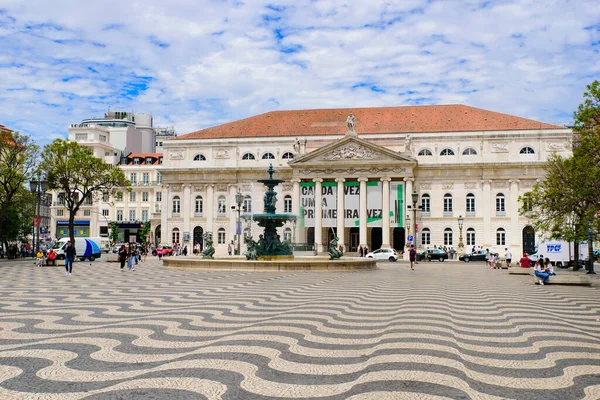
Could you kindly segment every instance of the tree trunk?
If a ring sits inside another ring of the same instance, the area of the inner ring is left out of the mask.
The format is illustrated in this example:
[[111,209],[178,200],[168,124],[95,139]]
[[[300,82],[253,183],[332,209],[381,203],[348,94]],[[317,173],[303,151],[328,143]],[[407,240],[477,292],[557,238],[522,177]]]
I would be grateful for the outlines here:
[[573,271],[577,271],[580,269],[579,264],[579,242],[576,238],[574,241],[574,258]]
[[74,225],[75,212],[70,212],[69,217],[69,237],[71,242],[74,247],[75,244]]

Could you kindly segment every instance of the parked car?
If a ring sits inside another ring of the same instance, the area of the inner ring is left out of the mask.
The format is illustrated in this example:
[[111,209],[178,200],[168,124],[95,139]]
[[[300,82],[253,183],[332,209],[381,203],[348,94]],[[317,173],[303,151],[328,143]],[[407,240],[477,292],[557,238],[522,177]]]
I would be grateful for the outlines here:
[[395,249],[387,248],[382,248],[369,253],[367,253],[366,257],[371,258],[383,260],[388,260],[392,262],[393,262],[397,261],[398,257],[398,253]]
[[[162,256],[172,256],[173,250],[172,246],[168,245],[164,245],[166,246],[162,246]],[[153,251],[152,249],[152,254],[153,256],[157,256],[157,252],[155,248]]]
[[417,254],[417,261],[427,260],[429,261],[433,260],[437,260],[441,262],[448,259],[448,255],[444,250],[440,249],[428,249]]
[[473,261],[487,261],[488,256],[486,250],[478,250],[473,253],[461,255],[459,258],[460,261],[468,262]]

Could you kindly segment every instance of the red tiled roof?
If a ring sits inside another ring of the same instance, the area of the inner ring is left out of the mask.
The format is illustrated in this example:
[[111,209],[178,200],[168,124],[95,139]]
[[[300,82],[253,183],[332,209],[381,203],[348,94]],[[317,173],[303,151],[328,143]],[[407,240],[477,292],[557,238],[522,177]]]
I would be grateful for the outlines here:
[[540,122],[533,120],[463,105],[437,105],[435,106],[417,106],[327,109],[274,111],[179,136],[172,140],[250,137],[272,137],[324,135],[342,135],[347,131],[346,118],[351,112],[356,117],[355,130],[359,134],[414,133],[439,132],[490,131],[518,130],[561,129],[565,127]]
[[131,158],[143,158],[150,157],[155,158],[162,157],[163,155],[163,153],[133,153],[129,155],[126,157]]

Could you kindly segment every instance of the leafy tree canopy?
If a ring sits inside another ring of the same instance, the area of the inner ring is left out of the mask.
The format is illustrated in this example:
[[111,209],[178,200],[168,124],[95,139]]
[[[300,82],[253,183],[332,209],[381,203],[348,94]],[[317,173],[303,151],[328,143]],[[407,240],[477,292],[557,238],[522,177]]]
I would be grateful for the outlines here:
[[58,139],[44,147],[43,162],[46,169],[50,189],[58,190],[63,193],[65,205],[69,212],[69,223],[70,239],[74,243],[74,217],[86,199],[97,200],[104,194],[114,195],[118,188],[129,187],[130,183],[119,166],[105,163],[102,159],[95,157],[89,148],[67,140]]

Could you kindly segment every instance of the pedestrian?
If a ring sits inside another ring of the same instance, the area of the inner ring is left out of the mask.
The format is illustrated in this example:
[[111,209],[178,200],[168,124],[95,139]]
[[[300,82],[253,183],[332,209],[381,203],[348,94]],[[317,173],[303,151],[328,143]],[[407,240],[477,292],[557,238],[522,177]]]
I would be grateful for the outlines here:
[[411,244],[409,251],[409,257],[411,270],[414,270],[414,265],[416,261],[416,248],[415,250],[414,245]]
[[126,247],[124,243],[119,250],[118,255],[119,255],[120,269],[123,273],[125,265],[125,264],[127,260],[127,254],[128,252]]
[[144,245],[143,250],[143,254],[144,258],[143,261],[145,262],[147,259],[147,255],[149,250],[148,249],[148,245],[146,245],[148,244]]
[[369,252],[368,246],[366,244],[363,249],[364,256],[366,257]]
[[132,244],[130,244],[129,251],[128,265],[128,269],[131,271],[135,271],[134,264],[135,266],[135,259],[136,257],[135,250]]
[[363,251],[363,247],[361,246],[363,245],[359,246],[358,251],[359,256],[362,257],[364,256]]
[[75,258],[76,254],[76,250],[74,246],[72,245],[71,241],[68,241],[65,250],[65,264],[66,272],[65,276],[70,276],[72,273],[73,262]]
[[232,250],[232,245],[231,242],[228,246],[228,253],[230,257],[232,254],[233,248]]
[[511,267],[512,254],[508,248],[505,248],[505,257],[507,269]]
[[163,251],[162,246],[159,246],[156,251],[157,255],[160,261],[162,259]]
[[188,251],[187,246],[188,245],[185,245],[182,252],[183,256],[187,256]]

